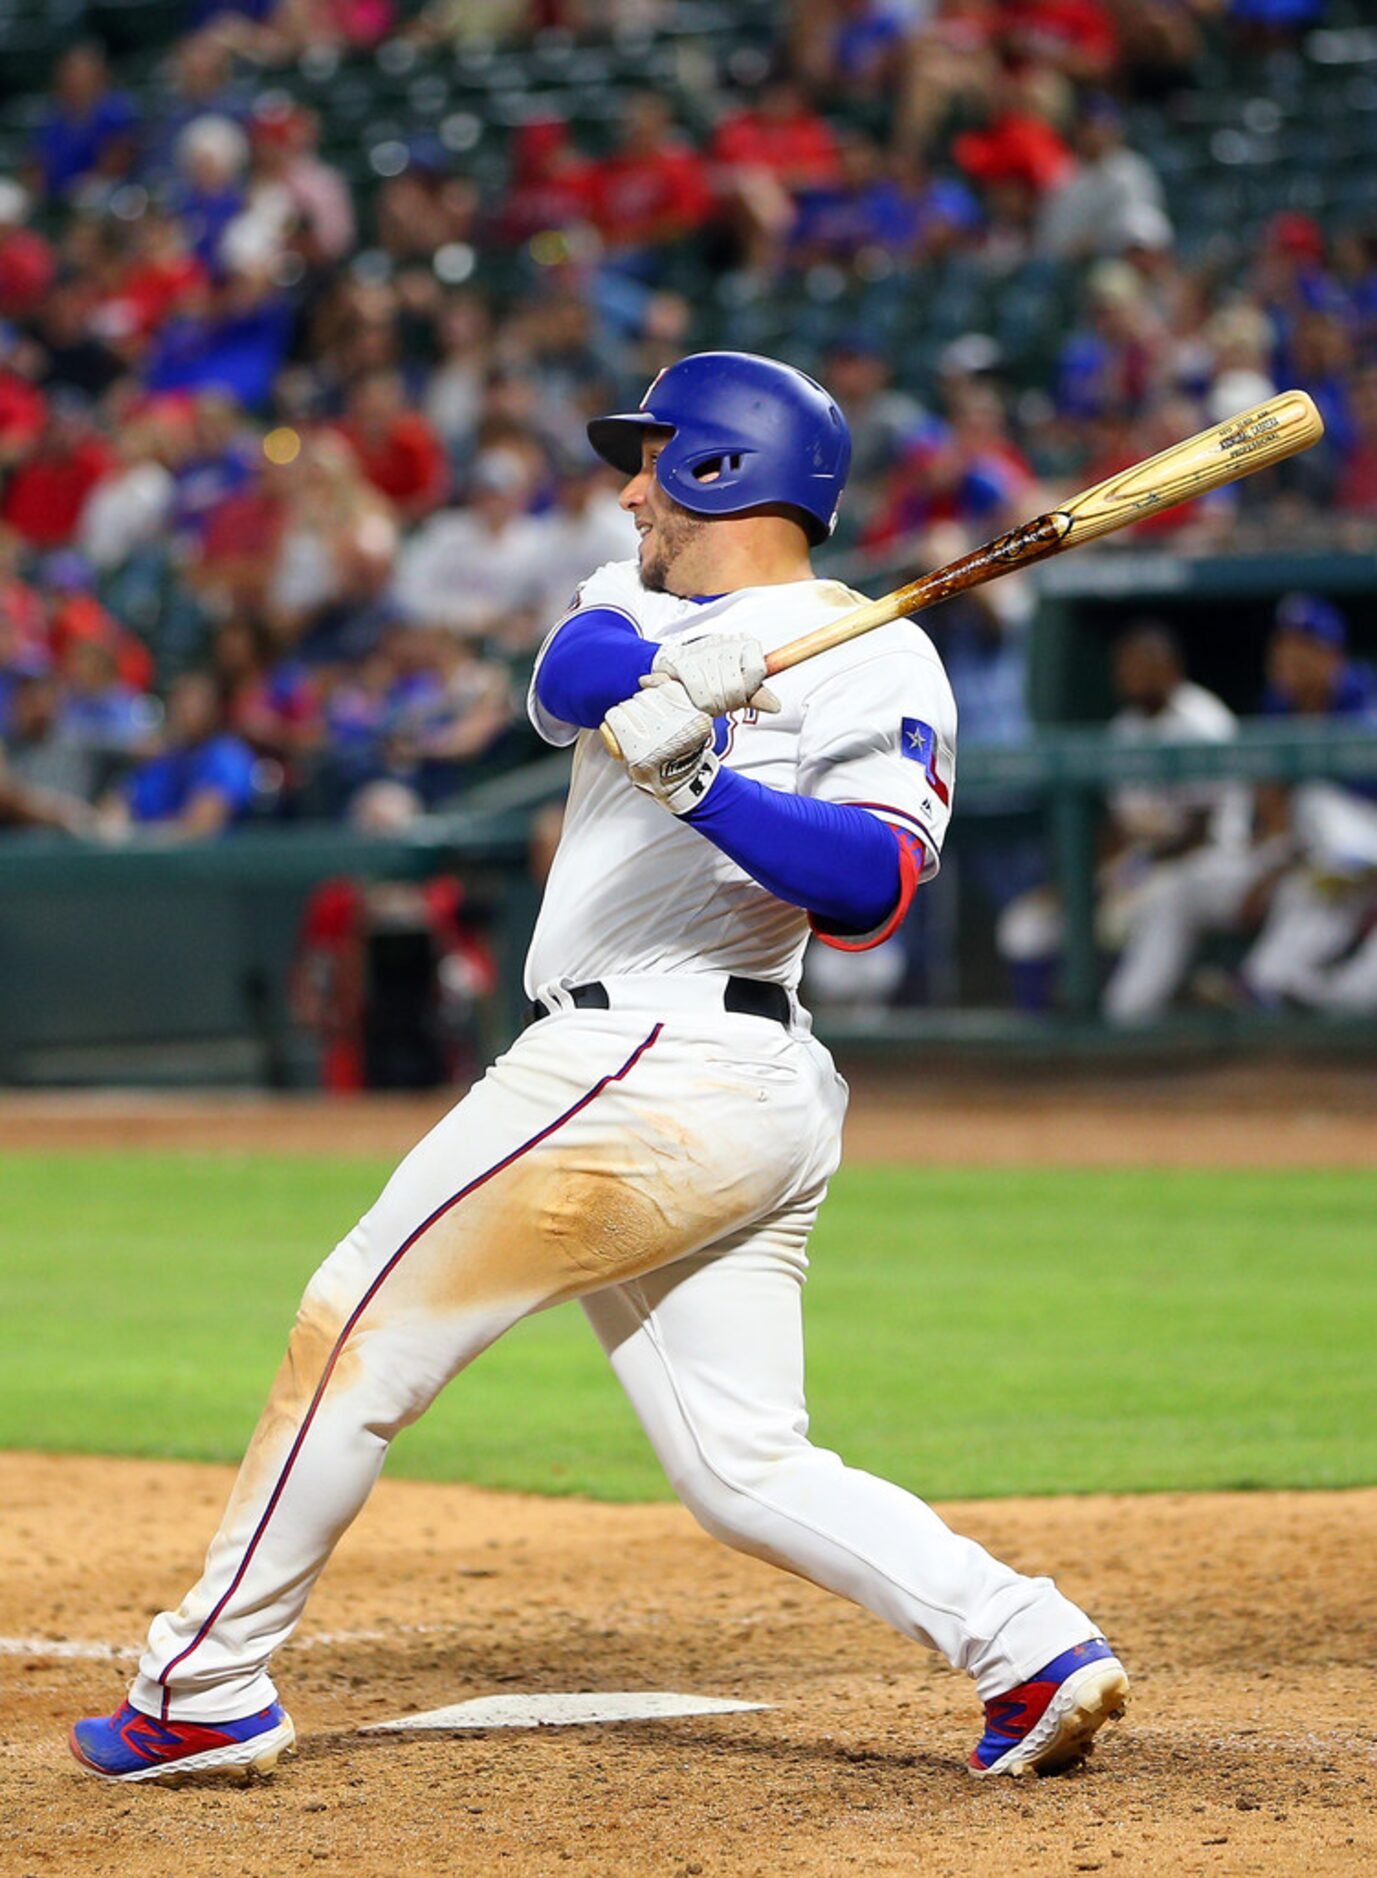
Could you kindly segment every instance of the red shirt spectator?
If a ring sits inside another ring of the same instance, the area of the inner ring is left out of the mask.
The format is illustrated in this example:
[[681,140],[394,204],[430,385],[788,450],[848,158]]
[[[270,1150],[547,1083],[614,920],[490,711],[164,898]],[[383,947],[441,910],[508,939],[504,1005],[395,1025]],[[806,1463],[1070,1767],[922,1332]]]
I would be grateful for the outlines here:
[[11,655],[25,656],[45,653],[47,649],[47,625],[42,599],[15,571],[21,551],[17,536],[7,531],[0,535],[0,645],[4,645]]
[[497,230],[503,240],[518,244],[545,230],[558,230],[591,219],[590,180],[593,166],[573,148],[567,124],[557,119],[543,119],[522,126],[515,134],[513,145],[513,180],[498,218]]
[[1007,0],[1007,30],[1018,47],[1051,61],[1080,81],[1102,80],[1119,61],[1119,39],[1114,20],[1100,0]]
[[33,444],[42,432],[46,421],[46,400],[38,388],[20,374],[0,368],[0,464],[17,461]]
[[24,227],[6,226],[0,220],[0,317],[9,320],[26,320],[38,310],[55,277],[56,263],[52,249],[42,236]]
[[147,647],[116,620],[92,593],[81,591],[70,591],[56,596],[50,617],[49,633],[52,651],[59,663],[64,662],[71,647],[82,640],[105,646],[112,653],[119,682],[138,692],[147,692],[153,683],[154,664]]
[[714,161],[728,167],[767,170],[788,190],[825,186],[835,181],[841,169],[837,139],[826,121],[808,107],[797,85],[781,80],[763,92],[758,106],[726,117],[717,127],[710,150]]
[[271,560],[276,554],[286,514],[284,497],[259,481],[227,497],[211,513],[203,536],[201,562],[206,569],[220,572],[237,563],[260,563]]
[[85,430],[80,420],[65,414],[56,414],[50,406],[48,425],[32,452],[14,470],[0,504],[0,517],[23,536],[30,545],[42,549],[61,548],[70,542],[90,491],[115,465],[115,458],[103,440]]
[[96,320],[103,335],[115,343],[129,338],[144,340],[210,284],[207,272],[185,241],[180,229],[172,219],[149,215],[137,249],[111,291],[102,300]]
[[1065,179],[1074,167],[1074,159],[1068,145],[1048,122],[1030,113],[1008,109],[983,130],[966,132],[956,138],[953,148],[954,159],[969,176],[988,187],[1020,183],[1040,195]]
[[669,243],[701,225],[712,210],[713,196],[703,155],[674,136],[669,108],[655,94],[641,94],[631,101],[622,147],[591,167],[589,189],[592,220],[610,247],[640,247]]
[[362,380],[351,397],[347,415],[337,428],[351,447],[367,479],[394,502],[405,521],[413,522],[430,513],[443,501],[449,489],[450,473],[444,445],[424,415],[407,408],[401,378],[392,371],[379,371]]

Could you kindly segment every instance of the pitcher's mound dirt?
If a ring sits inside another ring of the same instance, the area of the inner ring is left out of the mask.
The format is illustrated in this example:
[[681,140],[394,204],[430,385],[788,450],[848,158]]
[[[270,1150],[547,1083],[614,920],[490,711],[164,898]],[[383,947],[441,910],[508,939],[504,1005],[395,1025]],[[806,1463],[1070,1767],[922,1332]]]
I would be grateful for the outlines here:
[[[1377,1735],[1370,1678],[1377,1649],[1377,1492],[1084,1499],[963,1504],[947,1516],[1022,1568],[1051,1571],[1115,1638],[1135,1679],[1135,1705],[1083,1771],[1050,1781],[972,1783],[961,1769],[978,1724],[972,1688],[924,1651],[814,1588],[715,1546],[678,1509],[558,1502],[385,1481],[330,1566],[278,1671],[303,1742],[270,1785],[109,1787],[78,1771],[63,1742],[70,1719],[117,1704],[131,1664],[42,1651],[36,1639],[128,1646],[193,1577],[231,1476],[213,1467],[0,1455],[0,1635],[6,1643],[0,1749],[0,1872],[286,1878],[290,1874],[634,1875],[1023,1874],[1355,1873],[1377,1865]],[[541,1733],[360,1738],[359,1724],[486,1693],[661,1688],[774,1703],[765,1713]]]

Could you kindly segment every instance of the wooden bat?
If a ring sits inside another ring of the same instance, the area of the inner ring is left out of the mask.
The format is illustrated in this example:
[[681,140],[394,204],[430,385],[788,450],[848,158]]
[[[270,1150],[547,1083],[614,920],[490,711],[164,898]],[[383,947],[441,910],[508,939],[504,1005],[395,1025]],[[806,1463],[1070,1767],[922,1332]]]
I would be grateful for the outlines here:
[[[909,616],[1009,572],[1059,554],[1224,485],[1270,467],[1312,446],[1324,433],[1324,424],[1310,396],[1291,389],[1109,477],[1039,516],[881,598],[865,604],[784,645],[766,656],[767,675],[774,675],[902,617]],[[611,754],[621,757],[617,742],[604,724],[601,735]]]

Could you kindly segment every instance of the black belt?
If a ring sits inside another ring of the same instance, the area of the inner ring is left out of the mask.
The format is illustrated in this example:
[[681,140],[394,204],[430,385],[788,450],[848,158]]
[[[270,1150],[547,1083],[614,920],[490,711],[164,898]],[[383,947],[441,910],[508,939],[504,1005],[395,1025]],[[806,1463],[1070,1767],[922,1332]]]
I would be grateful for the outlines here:
[[[727,1012],[769,1019],[787,1027],[791,1016],[791,1001],[783,986],[734,975],[728,977],[723,994],[723,1007]],[[606,986],[600,980],[568,988],[567,996],[574,1007],[580,1009],[610,1009],[611,1001]],[[553,1014],[552,1009],[539,999],[530,1004],[530,1021],[534,1022]]]

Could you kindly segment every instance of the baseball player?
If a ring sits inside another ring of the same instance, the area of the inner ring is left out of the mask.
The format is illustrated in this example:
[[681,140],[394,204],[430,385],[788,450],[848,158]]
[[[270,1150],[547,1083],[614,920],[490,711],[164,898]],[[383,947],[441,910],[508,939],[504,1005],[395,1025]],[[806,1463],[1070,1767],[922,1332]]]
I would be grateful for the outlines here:
[[[533,1021],[513,1046],[401,1164],[377,1201],[311,1279],[283,1362],[195,1588],[153,1622],[129,1700],[115,1715],[76,1723],[71,1748],[86,1769],[131,1782],[202,1768],[270,1769],[295,1736],[268,1671],[338,1538],[363,1505],[394,1434],[507,1328],[531,1311],[578,1297],[679,1496],[715,1536],[855,1601],[974,1677],[987,1717],[969,1765],[977,1775],[1056,1769],[1076,1759],[1128,1696],[1125,1672],[1089,1619],[1045,1578],[1026,1578],[951,1531],[926,1504],[808,1442],[800,1300],[810,1232],[838,1157],[846,1092],[795,993],[809,930],[843,950],[875,945],[899,924],[918,884],[934,875],[952,798],[955,722],[950,687],[927,636],[899,622],[765,682],[765,652],[857,604],[854,593],[813,575],[808,554],[831,530],[851,457],[845,418],[823,388],[790,367],[748,355],[712,352],[684,359],[657,377],[638,411],[592,422],[593,447],[628,478],[621,499],[640,533],[639,561],[605,566],[587,580],[541,649],[529,694],[532,719],[548,742],[576,748],[568,813],[525,969]],[[605,723],[622,750],[615,761],[598,736]]]

